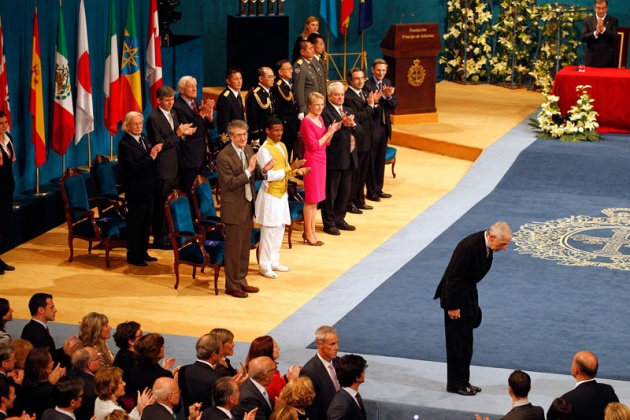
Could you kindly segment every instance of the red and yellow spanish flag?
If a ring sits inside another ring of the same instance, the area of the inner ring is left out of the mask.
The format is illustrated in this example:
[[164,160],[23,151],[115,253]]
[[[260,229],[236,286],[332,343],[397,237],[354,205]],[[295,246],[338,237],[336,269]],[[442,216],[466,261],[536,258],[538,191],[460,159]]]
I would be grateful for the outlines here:
[[37,169],[46,162],[46,146],[44,116],[43,89],[42,90],[43,75],[41,61],[39,30],[38,25],[37,8],[35,8],[34,17],[32,47],[32,60],[31,73],[30,96],[30,112],[32,116],[32,143],[34,144],[35,156],[35,162]]

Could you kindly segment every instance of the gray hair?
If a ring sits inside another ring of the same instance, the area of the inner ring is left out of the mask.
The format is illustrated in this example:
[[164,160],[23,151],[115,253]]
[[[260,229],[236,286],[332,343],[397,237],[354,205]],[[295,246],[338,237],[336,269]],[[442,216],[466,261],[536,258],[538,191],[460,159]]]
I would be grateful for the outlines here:
[[131,111],[126,114],[121,127],[122,131],[127,132],[129,132],[128,127],[128,125],[134,117],[141,117],[144,123],[144,117],[142,113],[135,111]]
[[494,236],[499,239],[504,239],[512,236],[512,231],[508,224],[502,221],[498,221],[491,226],[488,230],[489,234]]
[[336,81],[338,82],[333,82],[328,85],[327,90],[327,94],[329,94],[330,95],[333,91],[334,89],[339,88],[343,91],[344,90],[344,86],[343,83]]
[[244,129],[242,130],[248,131],[249,127],[247,123],[245,121],[236,119],[238,120],[233,120],[228,123],[227,130],[228,134],[233,134],[234,129],[239,128]]
[[196,82],[196,80],[194,77],[186,75],[186,76],[181,77],[178,82],[177,86],[180,91],[185,87],[188,82],[192,80],[192,81]]
[[196,357],[201,360],[207,360],[214,353],[219,354],[222,344],[218,337],[213,334],[205,334],[197,341],[196,346]]
[[336,330],[334,327],[330,326],[321,326],[316,330],[315,335],[315,341],[324,341],[326,335],[329,334],[333,334],[338,335]]

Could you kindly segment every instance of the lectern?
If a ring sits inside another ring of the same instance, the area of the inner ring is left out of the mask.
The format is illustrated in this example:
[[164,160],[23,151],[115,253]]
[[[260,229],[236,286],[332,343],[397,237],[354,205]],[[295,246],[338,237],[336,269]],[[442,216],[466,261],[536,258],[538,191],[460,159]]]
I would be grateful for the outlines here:
[[395,93],[398,102],[398,106],[392,116],[392,123],[405,123],[436,122],[438,118],[437,110],[435,105],[436,89],[437,56],[441,50],[441,41],[437,24],[431,23],[427,24],[392,24],[379,46],[388,65],[388,76],[396,88]]

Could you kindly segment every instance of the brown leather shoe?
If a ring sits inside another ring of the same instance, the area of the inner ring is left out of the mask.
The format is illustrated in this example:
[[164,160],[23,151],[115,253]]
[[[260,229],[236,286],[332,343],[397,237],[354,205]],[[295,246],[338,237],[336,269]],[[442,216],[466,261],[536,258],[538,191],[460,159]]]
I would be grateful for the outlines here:
[[252,286],[246,285],[248,286],[241,286],[241,291],[249,293],[255,293],[259,292],[259,288]]
[[248,296],[249,295],[245,292],[241,290],[226,290],[226,294],[238,298],[247,298]]

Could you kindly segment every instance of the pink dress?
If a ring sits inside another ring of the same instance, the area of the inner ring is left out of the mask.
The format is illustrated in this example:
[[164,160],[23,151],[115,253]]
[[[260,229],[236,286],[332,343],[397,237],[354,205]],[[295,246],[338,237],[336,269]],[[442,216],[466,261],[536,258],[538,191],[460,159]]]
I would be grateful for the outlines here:
[[317,203],[325,199],[326,167],[326,143],[319,147],[319,140],[323,137],[327,130],[320,114],[318,118],[322,127],[317,127],[313,121],[306,117],[302,120],[300,130],[305,148],[304,157],[306,161],[304,167],[311,167],[311,172],[304,176],[305,202],[310,203]]

